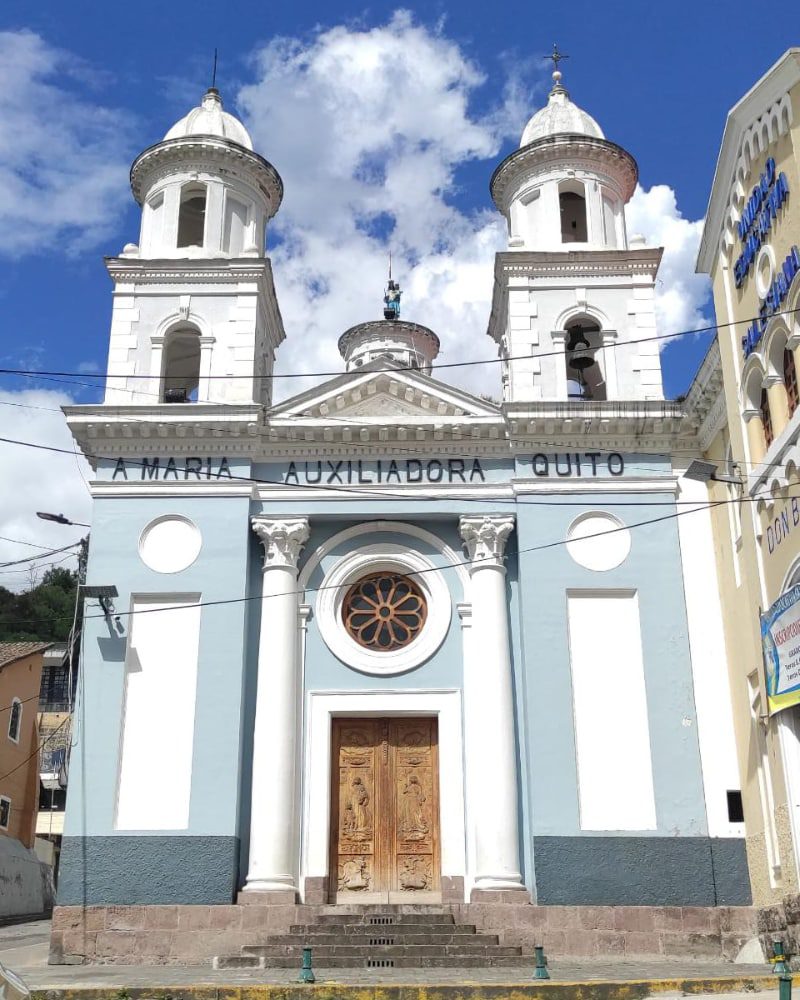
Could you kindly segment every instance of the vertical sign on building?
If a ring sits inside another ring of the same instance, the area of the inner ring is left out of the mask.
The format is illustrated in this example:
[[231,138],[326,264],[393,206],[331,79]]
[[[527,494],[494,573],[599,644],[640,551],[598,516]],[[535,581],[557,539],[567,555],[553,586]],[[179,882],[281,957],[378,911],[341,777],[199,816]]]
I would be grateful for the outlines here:
[[765,664],[766,684],[769,712],[771,714],[800,703],[800,584],[785,593],[761,616],[761,626],[762,646]]

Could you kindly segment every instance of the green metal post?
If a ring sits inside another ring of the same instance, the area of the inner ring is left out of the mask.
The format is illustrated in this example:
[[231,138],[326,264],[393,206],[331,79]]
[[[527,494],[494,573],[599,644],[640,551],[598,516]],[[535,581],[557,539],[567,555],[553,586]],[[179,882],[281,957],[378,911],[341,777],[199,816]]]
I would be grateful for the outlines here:
[[782,940],[774,940],[772,945],[773,949],[773,969],[776,975],[781,976],[790,972],[785,953]]
[[305,983],[315,983],[315,977],[312,966],[312,949],[309,947],[304,947],[302,953],[302,965],[298,979],[298,982]]
[[792,990],[792,977],[788,974],[781,974],[779,977],[779,1000],[791,1000]]
[[544,954],[544,950],[543,946],[534,946],[535,958],[535,963],[534,979],[551,979],[547,968],[547,960]]

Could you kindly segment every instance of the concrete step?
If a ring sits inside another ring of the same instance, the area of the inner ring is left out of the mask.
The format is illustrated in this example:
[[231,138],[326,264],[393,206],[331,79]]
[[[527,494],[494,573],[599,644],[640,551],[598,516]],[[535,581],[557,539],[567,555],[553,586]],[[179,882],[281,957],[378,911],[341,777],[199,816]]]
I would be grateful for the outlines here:
[[308,928],[305,933],[294,931],[286,935],[269,935],[269,943],[316,947],[334,946],[338,944],[370,946],[371,942],[378,944],[385,942],[400,945],[420,945],[473,944],[477,947],[482,946],[496,946],[499,942],[498,935],[453,932],[432,935],[427,933],[411,934],[398,932],[378,934],[355,934],[323,933],[313,928]]
[[356,924],[371,926],[393,925],[411,923],[438,924],[455,924],[455,919],[452,913],[444,912],[420,912],[414,911],[407,913],[386,913],[348,914],[344,913],[322,914],[314,922],[321,925]]
[[[328,959],[336,957],[353,957],[365,960],[370,958],[472,956],[480,958],[522,956],[521,948],[512,946],[491,946],[485,947],[456,944],[442,945],[403,945],[383,946],[339,945],[312,948],[312,961],[323,966]],[[303,946],[288,944],[271,944],[265,945],[247,946],[243,947],[243,954],[260,957],[268,960],[273,957],[294,956],[299,961],[302,956]]]
[[473,934],[477,931],[475,925],[438,924],[432,925],[417,923],[386,925],[343,924],[339,925],[314,923],[306,925],[290,925],[289,934],[334,934],[340,936],[378,936],[390,934],[404,934],[425,935],[436,937],[456,934]]
[[[341,968],[414,968],[475,968],[494,967],[517,968],[532,971],[534,963],[532,957],[519,955],[509,956],[476,955],[472,956],[445,955],[443,956],[422,956],[392,957],[372,956],[372,964],[368,965],[364,957],[350,956],[338,956],[326,958],[324,962],[314,962],[313,968],[318,975],[320,971]],[[264,968],[290,968],[300,970],[300,960],[294,956],[264,957]],[[381,967],[378,962],[384,963]]]

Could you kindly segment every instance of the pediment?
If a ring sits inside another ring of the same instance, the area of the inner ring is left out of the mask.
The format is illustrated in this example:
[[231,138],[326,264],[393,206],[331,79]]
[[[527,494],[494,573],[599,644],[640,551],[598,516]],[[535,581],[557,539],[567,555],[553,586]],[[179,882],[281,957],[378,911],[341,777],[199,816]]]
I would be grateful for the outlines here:
[[297,419],[373,420],[377,422],[396,420],[433,418],[444,419],[499,419],[500,404],[477,397],[424,375],[402,369],[395,371],[382,367],[376,371],[366,370],[341,376],[276,406],[270,414],[271,421],[291,417]]

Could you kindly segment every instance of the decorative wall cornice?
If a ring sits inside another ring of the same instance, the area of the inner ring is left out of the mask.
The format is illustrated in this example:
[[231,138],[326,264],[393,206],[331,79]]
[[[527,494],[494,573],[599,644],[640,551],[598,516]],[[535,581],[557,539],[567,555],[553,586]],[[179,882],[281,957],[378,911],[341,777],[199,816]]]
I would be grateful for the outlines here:
[[610,173],[619,189],[623,201],[627,202],[634,192],[638,178],[638,168],[633,157],[621,147],[607,140],[585,135],[563,133],[545,137],[519,149],[510,154],[495,170],[490,181],[490,192],[500,212],[506,212],[514,192],[521,182],[544,165],[551,167],[562,164],[571,168],[582,167],[596,172],[600,168]]
[[223,172],[227,171],[237,173],[261,190],[268,203],[270,217],[278,211],[283,195],[283,185],[279,174],[272,164],[258,154],[228,139],[217,136],[192,135],[163,141],[144,150],[136,159],[131,167],[130,178],[133,194],[140,205],[154,182],[160,175],[179,169]]
[[270,290],[273,286],[271,262],[268,257],[238,258],[170,258],[152,259],[136,257],[106,257],[105,261],[108,272],[115,284],[170,284],[174,285],[197,284],[239,284],[243,282],[262,284]]

